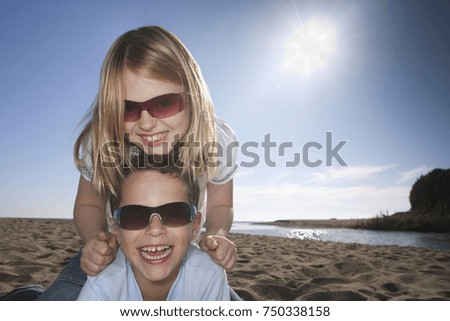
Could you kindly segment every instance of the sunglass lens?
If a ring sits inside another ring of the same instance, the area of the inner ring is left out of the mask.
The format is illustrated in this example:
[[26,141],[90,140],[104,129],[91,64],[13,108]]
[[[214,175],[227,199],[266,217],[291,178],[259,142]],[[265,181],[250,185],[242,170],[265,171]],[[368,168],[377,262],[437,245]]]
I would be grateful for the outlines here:
[[140,117],[140,107],[136,105],[131,102],[126,101],[125,106],[124,121],[128,122],[132,122],[137,121]]
[[182,97],[177,94],[169,94],[158,97],[154,98],[152,102],[152,110],[155,118],[166,118],[174,115],[181,111],[183,106]]
[[143,206],[133,205],[128,206],[123,206],[120,216],[120,226],[125,229],[132,230],[137,230],[145,228],[148,224],[148,219],[149,221],[150,214],[147,207]]
[[160,214],[165,225],[171,227],[177,227],[185,225],[189,223],[191,219],[191,210],[188,204],[183,202],[174,202],[176,203],[171,203],[163,205],[158,208],[158,213]]

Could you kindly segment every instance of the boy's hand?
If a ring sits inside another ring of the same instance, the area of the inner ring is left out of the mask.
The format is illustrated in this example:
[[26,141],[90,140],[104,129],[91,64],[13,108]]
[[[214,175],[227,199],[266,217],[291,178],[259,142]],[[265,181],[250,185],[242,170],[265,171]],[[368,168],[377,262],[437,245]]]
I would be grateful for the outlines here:
[[107,265],[111,263],[114,259],[118,248],[118,244],[115,235],[111,233],[107,232],[100,232],[97,236],[97,238],[93,238],[88,241],[85,245],[82,250],[82,255],[80,261],[81,268],[87,275],[94,276],[96,275],[105,269]]
[[228,239],[224,237],[216,235],[203,235],[199,243],[201,250],[208,253],[214,262],[215,262],[222,267],[227,270],[231,270],[234,266],[237,260],[237,250],[234,243]]

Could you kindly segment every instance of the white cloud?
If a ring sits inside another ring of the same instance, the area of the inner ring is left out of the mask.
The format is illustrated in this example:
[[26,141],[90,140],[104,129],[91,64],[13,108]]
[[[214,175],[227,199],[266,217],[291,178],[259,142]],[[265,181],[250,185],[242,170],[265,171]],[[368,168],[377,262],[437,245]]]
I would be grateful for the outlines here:
[[431,170],[428,166],[423,165],[423,166],[416,168],[413,169],[409,171],[401,173],[401,177],[397,182],[397,184],[405,183],[406,182],[411,182],[412,184],[412,181],[417,179],[418,178],[422,175],[425,174]]
[[344,187],[320,186],[311,186],[299,184],[276,184],[257,187],[237,186],[234,193],[235,215],[235,220],[270,221],[280,219],[324,219],[335,218],[340,219],[373,217],[381,211],[388,211],[392,213],[409,209],[409,187],[399,186],[394,186],[383,188],[365,185],[360,185]]
[[406,184],[383,184],[380,180],[380,175],[397,166],[395,163],[379,166],[354,166],[335,168],[327,168],[311,173],[296,173],[287,179],[282,171],[272,176],[267,176],[263,184],[256,184],[252,180],[241,181],[242,186],[237,183],[234,194],[235,214],[235,220],[270,221],[281,219],[329,219],[366,218],[373,217],[381,211],[392,213],[410,209],[409,198],[410,185]]
[[337,167],[333,167],[327,168],[323,171],[314,173],[310,176],[312,176],[311,182],[323,182],[342,181],[359,180],[368,178],[374,175],[388,170],[398,165],[394,164],[379,166],[359,166]]

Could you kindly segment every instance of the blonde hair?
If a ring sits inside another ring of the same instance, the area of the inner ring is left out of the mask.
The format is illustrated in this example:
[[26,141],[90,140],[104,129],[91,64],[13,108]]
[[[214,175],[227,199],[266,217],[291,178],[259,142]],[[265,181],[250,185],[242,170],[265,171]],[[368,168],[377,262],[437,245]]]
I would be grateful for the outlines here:
[[[213,174],[214,170],[213,166],[208,166],[209,151],[202,147],[211,144],[215,144],[216,140],[213,105],[210,97],[209,92],[198,65],[188,50],[177,37],[170,32],[158,26],[145,26],[125,33],[117,39],[109,50],[102,65],[99,92],[91,108],[85,117],[86,124],[74,146],[74,154],[75,162],[78,168],[85,167],[82,156],[89,153],[92,160],[92,175],[91,182],[96,191],[102,194],[108,192],[118,196],[120,179],[124,177],[124,168],[129,167],[134,170],[123,133],[124,95],[123,81],[125,69],[144,75],[150,75],[158,80],[181,84],[187,94],[187,106],[191,108],[190,125],[185,137],[181,137],[181,142],[187,138],[200,143],[200,148],[180,148],[177,163],[182,166],[183,175],[187,173],[194,178],[199,174],[204,174],[208,180]],[[117,158],[117,152],[107,146],[112,143],[114,148],[121,147],[122,152],[119,163],[114,166],[105,166],[106,162]]]

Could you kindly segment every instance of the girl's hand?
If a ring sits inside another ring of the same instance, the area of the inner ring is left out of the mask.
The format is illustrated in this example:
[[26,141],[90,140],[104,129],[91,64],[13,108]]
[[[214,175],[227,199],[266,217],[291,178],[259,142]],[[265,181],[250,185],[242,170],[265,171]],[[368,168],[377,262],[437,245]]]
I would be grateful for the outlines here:
[[87,275],[92,276],[96,275],[102,271],[114,260],[116,253],[118,249],[118,244],[115,235],[111,233],[107,232],[100,232],[97,236],[97,238],[90,239],[85,245],[82,250],[82,255],[80,261],[81,268]]
[[227,270],[231,270],[234,266],[237,260],[237,250],[234,243],[228,239],[224,237],[216,235],[203,235],[199,243],[201,250],[209,254],[213,261],[215,262],[223,268]]

